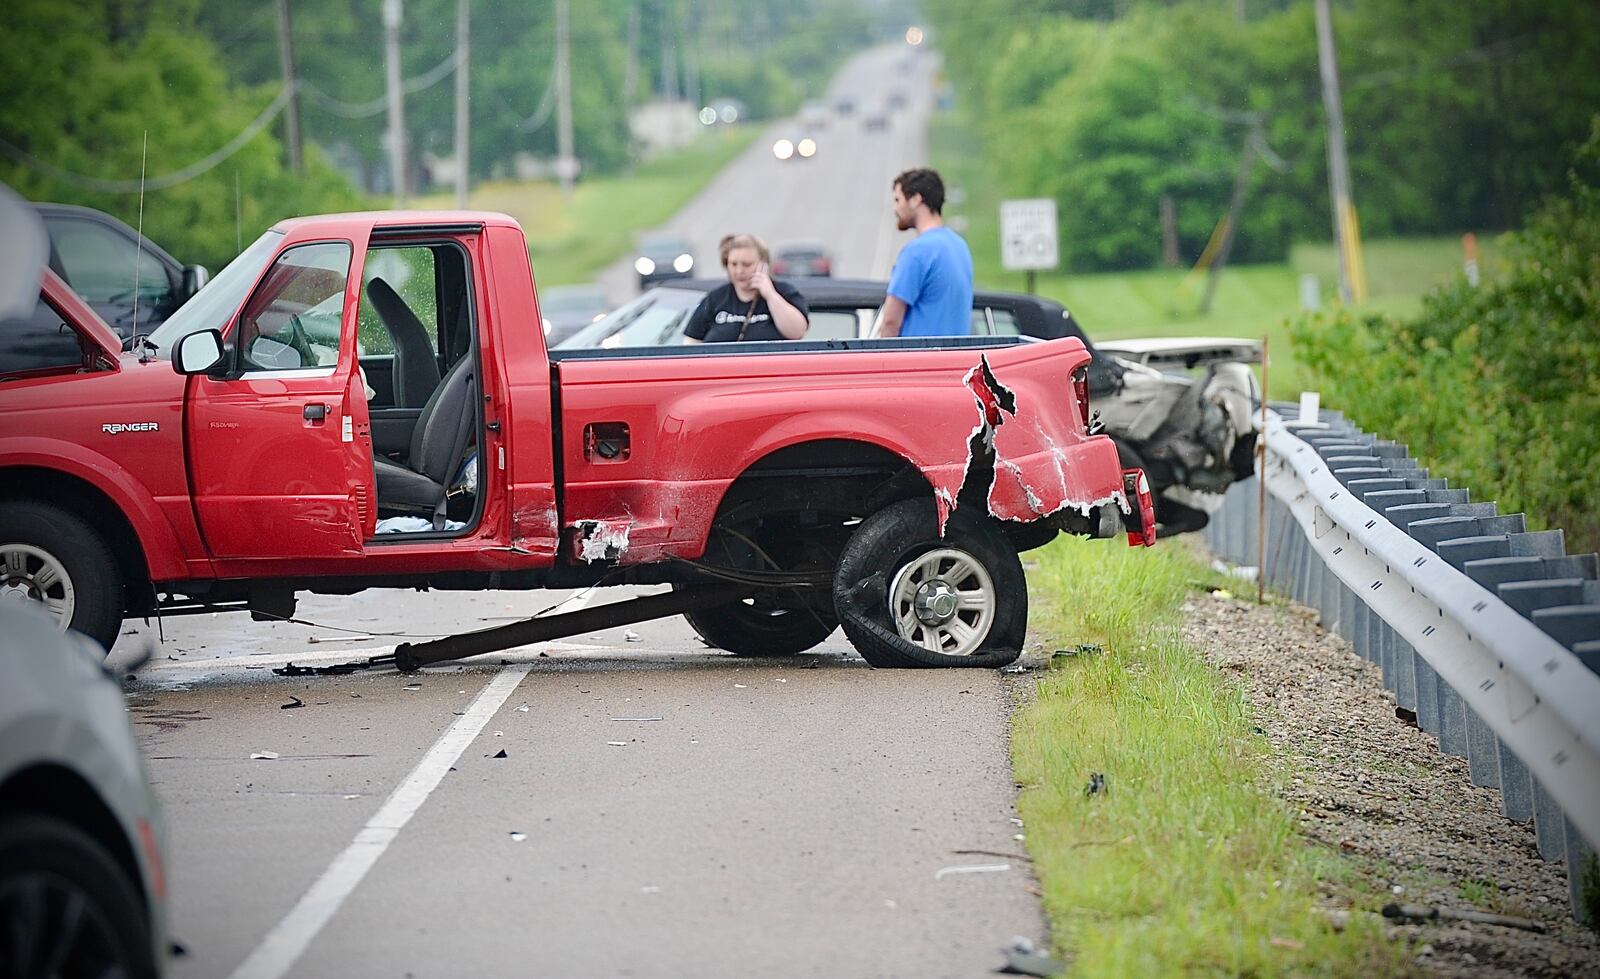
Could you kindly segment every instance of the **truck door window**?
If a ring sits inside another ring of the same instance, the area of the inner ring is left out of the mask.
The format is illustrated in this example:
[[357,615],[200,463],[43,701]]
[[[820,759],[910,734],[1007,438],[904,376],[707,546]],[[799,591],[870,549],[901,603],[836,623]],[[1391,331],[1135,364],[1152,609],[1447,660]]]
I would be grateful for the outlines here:
[[332,366],[338,363],[344,298],[352,251],[349,243],[325,242],[291,248],[279,256],[246,306],[240,320],[238,339],[246,371],[277,371]]
[[427,246],[374,248],[368,252],[363,270],[363,298],[359,308],[358,340],[363,356],[392,355],[395,351],[395,330],[387,326],[378,302],[371,297],[372,281],[376,279],[387,285],[424,326],[435,355],[441,348],[439,341],[439,304],[437,284],[437,264],[434,248]]
[[55,309],[47,303],[41,294],[31,315],[0,320],[0,376],[33,371],[76,369],[83,365],[83,350],[78,335]]

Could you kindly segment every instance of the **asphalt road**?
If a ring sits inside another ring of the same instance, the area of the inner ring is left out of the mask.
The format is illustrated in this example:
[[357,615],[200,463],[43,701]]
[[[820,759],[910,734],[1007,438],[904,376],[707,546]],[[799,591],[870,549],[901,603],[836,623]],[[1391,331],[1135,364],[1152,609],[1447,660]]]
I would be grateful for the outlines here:
[[[580,593],[366,593],[349,597],[302,596],[299,617],[318,625],[253,622],[241,614],[169,618],[160,629],[132,623],[112,654],[119,663],[153,651],[129,685],[129,709],[168,821],[171,934],[188,951],[170,966],[174,977],[557,975],[561,976],[980,976],[992,971],[1013,935],[1042,939],[1043,919],[1017,836],[1004,678],[991,671],[872,671],[837,633],[812,653],[779,661],[745,661],[705,647],[679,618],[581,636],[404,676],[388,670],[314,678],[277,677],[272,666],[348,662],[385,652],[405,636],[431,636],[501,624],[567,599],[567,607],[622,599],[638,589]],[[915,98],[886,133],[861,132],[860,115],[833,120],[816,159],[784,168],[760,141],[674,223],[708,242],[731,228],[829,241],[844,273],[884,273],[900,241],[889,222],[888,179],[920,155],[926,85],[905,85]],[[869,109],[904,68],[902,49],[882,49],[852,61],[832,88]],[[909,71],[925,78],[932,66],[919,59]]]
[[[887,278],[898,250],[912,234],[895,230],[891,198],[893,177],[909,167],[926,165],[926,120],[932,109],[936,56],[895,45],[875,48],[850,60],[830,84],[825,100],[829,108],[825,126],[810,129],[792,118],[769,125],[743,154],[661,229],[683,234],[695,245],[696,275],[721,276],[716,243],[729,232],[753,232],[775,247],[787,241],[814,240],[825,244],[834,256],[834,275],[845,277]],[[622,302],[639,292],[631,255],[607,269],[599,279],[611,302]],[[815,158],[778,161],[771,149],[778,138],[797,139],[809,135],[819,143]],[[863,119],[884,109],[889,91],[901,90],[907,98],[905,107],[887,112],[888,128],[868,131]],[[853,97],[856,109],[847,115],[833,111],[841,96]]]

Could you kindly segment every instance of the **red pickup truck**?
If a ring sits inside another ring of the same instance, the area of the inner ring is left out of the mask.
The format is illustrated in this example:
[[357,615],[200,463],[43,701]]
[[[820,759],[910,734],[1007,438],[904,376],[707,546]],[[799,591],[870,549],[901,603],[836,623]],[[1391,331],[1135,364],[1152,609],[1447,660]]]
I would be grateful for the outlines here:
[[1063,532],[1154,541],[1152,509],[1139,472],[1123,470],[1109,438],[1089,434],[1084,347],[1076,339],[837,340],[547,352],[524,233],[502,214],[393,212],[294,218],[266,232],[169,321],[130,351],[61,280],[46,271],[35,317],[77,337],[75,355],[16,370],[0,324],[0,597],[42,600],[65,622],[110,647],[125,616],[247,609],[260,619],[292,616],[295,592],[348,593],[366,588],[505,589],[672,583],[673,590],[608,623],[682,612],[710,644],[740,655],[789,655],[816,645],[838,625],[874,665],[1000,665],[1019,655],[1028,606],[1018,553]]

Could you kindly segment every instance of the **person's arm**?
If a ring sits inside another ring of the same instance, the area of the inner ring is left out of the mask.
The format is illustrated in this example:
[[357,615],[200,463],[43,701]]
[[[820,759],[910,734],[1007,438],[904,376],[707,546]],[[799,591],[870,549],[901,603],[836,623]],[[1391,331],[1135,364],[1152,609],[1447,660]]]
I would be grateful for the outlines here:
[[766,266],[763,262],[751,282],[767,304],[774,326],[783,338],[793,340],[803,339],[809,325],[806,314],[789,301],[778,289],[769,276]]
[[888,295],[880,311],[878,329],[876,335],[880,337],[898,337],[904,321],[904,315],[908,307],[906,303],[898,297],[893,295]]

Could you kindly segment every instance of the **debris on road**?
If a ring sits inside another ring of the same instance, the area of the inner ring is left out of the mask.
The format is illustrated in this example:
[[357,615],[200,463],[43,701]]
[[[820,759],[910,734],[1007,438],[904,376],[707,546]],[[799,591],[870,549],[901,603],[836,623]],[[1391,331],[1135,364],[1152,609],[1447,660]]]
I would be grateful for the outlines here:
[[1080,643],[1068,649],[1058,649],[1053,652],[1052,659],[1070,658],[1103,654],[1105,650],[1103,645],[1096,643]]
[[659,716],[639,717],[613,717],[609,719],[614,722],[658,722],[664,719]]
[[628,629],[624,634],[624,641],[632,643],[643,642],[641,635]]
[[507,753],[504,749],[500,749],[499,751],[489,757],[496,759],[504,759],[508,757]]
[[280,757],[278,753],[270,751],[259,751],[251,753],[250,760],[274,760]]
[[530,708],[527,703],[523,703],[512,709],[516,712],[528,712]]
[[513,842],[521,842],[525,841],[527,837],[525,833],[514,831],[509,834]]
[[1066,970],[1065,964],[1037,951],[1033,943],[1024,937],[1018,936],[1013,939],[1012,945],[1001,950],[1006,959],[1006,964],[995,971],[999,973],[1043,977],[1051,977],[1063,974]]
[[946,876],[964,874],[1006,872],[1011,870],[1011,864],[1001,864],[964,866],[954,866],[942,868],[935,873],[936,880],[942,879]]
[[609,741],[606,743],[610,746],[616,746],[620,747],[628,745],[628,742],[618,741]]
[[1494,925],[1545,934],[1548,929],[1544,923],[1536,920],[1473,910],[1390,903],[1384,906],[1381,912],[1385,918],[1416,922],[1450,920]]
[[304,706],[304,701],[292,694],[289,702],[280,705],[280,709],[284,710],[300,708]]

